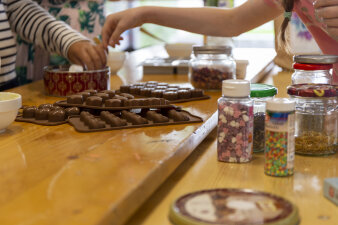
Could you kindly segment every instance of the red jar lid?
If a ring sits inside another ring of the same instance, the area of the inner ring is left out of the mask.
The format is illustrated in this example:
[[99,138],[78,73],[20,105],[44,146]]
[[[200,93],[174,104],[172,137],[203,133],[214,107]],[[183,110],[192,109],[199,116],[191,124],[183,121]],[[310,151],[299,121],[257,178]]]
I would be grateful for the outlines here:
[[337,93],[336,87],[332,85],[324,84],[295,84],[297,85],[292,85],[287,88],[287,92],[289,95],[303,97],[333,97],[338,96]]
[[305,70],[328,70],[333,68],[333,65],[331,64],[308,64],[294,63],[293,66],[294,69]]

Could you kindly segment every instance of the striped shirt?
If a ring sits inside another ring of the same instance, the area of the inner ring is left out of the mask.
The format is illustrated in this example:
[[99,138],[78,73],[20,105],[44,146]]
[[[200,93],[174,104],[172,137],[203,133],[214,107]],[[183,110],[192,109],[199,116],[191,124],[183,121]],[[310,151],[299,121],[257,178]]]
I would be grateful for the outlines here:
[[0,79],[0,84],[15,78],[16,76],[15,70],[16,52],[16,46],[15,33],[21,36],[25,41],[33,43],[41,47],[50,52],[56,53],[66,57],[69,47],[74,43],[81,40],[88,40],[84,36],[70,28],[68,25],[61,21],[58,21],[36,3],[30,0],[0,0],[0,56],[1,60]]

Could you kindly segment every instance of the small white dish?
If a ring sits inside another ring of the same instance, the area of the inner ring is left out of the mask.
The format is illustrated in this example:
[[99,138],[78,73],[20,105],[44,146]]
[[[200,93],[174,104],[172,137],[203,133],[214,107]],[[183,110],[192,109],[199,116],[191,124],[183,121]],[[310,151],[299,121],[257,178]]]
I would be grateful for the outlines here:
[[0,92],[0,133],[3,133],[6,129],[15,119],[17,115],[19,109],[22,105],[22,99],[21,95],[15,93],[7,92]]
[[165,48],[170,58],[189,58],[192,52],[193,46],[195,44],[191,43],[175,43],[171,44],[167,44],[166,43]]

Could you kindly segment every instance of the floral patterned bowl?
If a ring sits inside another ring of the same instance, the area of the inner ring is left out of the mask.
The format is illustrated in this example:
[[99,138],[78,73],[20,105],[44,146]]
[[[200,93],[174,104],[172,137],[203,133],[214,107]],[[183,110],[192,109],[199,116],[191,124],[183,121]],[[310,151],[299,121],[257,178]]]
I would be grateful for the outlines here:
[[108,90],[110,87],[110,71],[109,67],[105,67],[104,69],[100,70],[95,70],[79,72],[69,72],[69,65],[63,65],[61,66],[48,66],[44,68],[44,83],[45,93],[50,96],[65,96],[73,94],[89,89],[104,90]]

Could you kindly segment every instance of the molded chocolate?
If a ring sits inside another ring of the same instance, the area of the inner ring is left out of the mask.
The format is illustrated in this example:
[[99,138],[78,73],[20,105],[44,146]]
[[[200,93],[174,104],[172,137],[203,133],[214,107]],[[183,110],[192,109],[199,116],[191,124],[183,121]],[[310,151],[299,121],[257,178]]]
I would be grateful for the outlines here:
[[165,116],[164,116],[161,114],[157,113],[154,111],[148,111],[146,114],[147,119],[153,121],[155,123],[162,123],[169,122],[169,118]]
[[101,93],[105,93],[109,95],[109,98],[113,98],[115,95],[115,91],[113,90],[106,90],[99,92]]
[[85,100],[90,96],[92,95],[88,92],[81,92],[77,94],[82,95],[83,99],[83,101],[87,101]]
[[188,117],[182,113],[179,112],[175,110],[169,110],[168,113],[168,117],[173,119],[175,121],[189,121],[189,117]]
[[153,89],[151,88],[145,88],[140,90],[140,95],[150,97],[151,95],[151,93]]
[[178,98],[178,93],[176,92],[171,91],[163,93],[163,98],[167,99],[168,100],[177,100]]
[[38,120],[48,120],[48,115],[51,110],[50,108],[40,108],[40,109],[38,108],[35,112],[35,119]]
[[51,122],[57,122],[64,121],[66,117],[66,114],[64,109],[59,109],[55,110],[49,111],[48,116],[48,121]]
[[98,93],[93,96],[96,96],[101,97],[103,102],[106,102],[104,101],[110,99],[109,94],[105,93]]
[[43,104],[39,105],[38,109],[39,107],[39,109],[44,108],[53,108],[54,107],[53,104],[46,103],[48,104]]
[[77,95],[72,95],[67,97],[67,103],[70,104],[82,104],[83,102],[83,96],[79,94],[75,94]]
[[132,123],[134,125],[147,124],[148,122],[148,120],[134,113],[126,111],[122,111],[121,116],[122,114],[122,118],[126,119],[127,121]]
[[79,115],[80,113],[80,111],[78,107],[70,107],[65,109],[66,116],[68,116]]
[[191,97],[200,97],[204,96],[204,91],[200,89],[192,89],[191,92]]
[[87,98],[86,103],[87,105],[94,106],[101,106],[102,104],[102,98],[97,96],[91,96]]
[[121,93],[120,96],[126,97],[128,99],[134,99],[134,96],[130,94],[126,93]]
[[82,92],[86,92],[90,93],[91,96],[95,95],[97,92],[97,90],[92,89],[88,89]]
[[187,99],[191,98],[191,91],[189,90],[180,90],[176,93],[178,93],[178,98],[181,99]]
[[120,88],[120,92],[123,93],[129,93],[130,91],[130,85],[121,85]]
[[141,88],[137,86],[131,86],[129,90],[129,93],[136,95],[139,95],[140,94],[140,90]]
[[163,90],[156,90],[156,89],[151,92],[151,97],[161,98],[164,92]]
[[121,107],[122,103],[120,99],[109,99],[105,101],[105,106],[108,107]]
[[35,117],[35,113],[37,109],[37,107],[33,106],[26,106],[28,107],[24,107],[23,112],[23,118],[33,118]]
[[94,118],[90,119],[89,119],[86,124],[90,129],[98,129],[103,128],[105,127],[105,123],[102,121],[98,119]]

